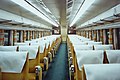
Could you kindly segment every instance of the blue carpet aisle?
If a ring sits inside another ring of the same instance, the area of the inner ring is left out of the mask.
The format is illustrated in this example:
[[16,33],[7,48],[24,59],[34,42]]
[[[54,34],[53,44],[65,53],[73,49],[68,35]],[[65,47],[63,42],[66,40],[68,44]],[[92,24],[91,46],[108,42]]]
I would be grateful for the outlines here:
[[68,69],[69,71],[68,67],[68,63],[67,59],[68,61],[67,56],[67,47],[66,43],[62,43],[59,48],[55,57],[52,63],[51,62],[51,66],[50,66],[48,71],[44,79],[42,80],[69,80],[69,74]]

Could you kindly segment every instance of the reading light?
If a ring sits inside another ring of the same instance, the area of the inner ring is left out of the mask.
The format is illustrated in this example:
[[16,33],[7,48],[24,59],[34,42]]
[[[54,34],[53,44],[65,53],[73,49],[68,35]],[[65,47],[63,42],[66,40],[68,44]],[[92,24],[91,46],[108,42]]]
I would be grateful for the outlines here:
[[41,18],[46,21],[53,25],[58,27],[58,24],[54,22],[53,22],[46,17],[41,13],[34,8],[26,2],[23,0],[10,0],[13,2],[19,5],[29,11]]
[[70,27],[74,25],[78,20],[85,12],[94,2],[96,0],[85,0],[85,1],[82,6],[80,10],[79,11],[70,25]]

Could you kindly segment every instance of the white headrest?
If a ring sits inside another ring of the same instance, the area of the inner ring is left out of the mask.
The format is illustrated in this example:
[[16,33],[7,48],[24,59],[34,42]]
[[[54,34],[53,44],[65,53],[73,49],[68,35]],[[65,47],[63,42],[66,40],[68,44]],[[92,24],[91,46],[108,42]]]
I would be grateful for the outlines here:
[[29,46],[29,43],[15,43],[15,46]]
[[27,55],[28,52],[0,52],[0,65],[2,72],[6,72],[15,73],[21,73],[23,69],[24,65],[26,61]]
[[86,75],[86,79],[89,80],[120,80],[120,64],[93,64],[89,65],[84,65],[84,67]]
[[28,51],[29,53],[29,59],[35,59],[37,55],[38,51],[38,47],[40,46],[19,46],[19,50],[20,52],[23,51]]
[[106,50],[106,52],[109,63],[120,63],[120,50]]
[[102,45],[102,42],[88,42],[88,45]]
[[76,45],[88,45],[84,42],[78,41],[80,42],[74,42],[71,44]]
[[90,43],[94,43],[94,41],[84,41],[83,39],[83,42],[88,43],[86,44]]
[[33,43],[29,46],[41,46],[39,47],[40,49],[40,53],[43,53],[45,48],[45,44],[35,43]]
[[93,50],[93,45],[74,45],[74,49],[75,51],[78,50]]
[[85,41],[90,41],[90,39],[82,37],[80,38],[79,39],[84,42]]
[[33,41],[26,41],[24,42],[28,44],[32,42]]
[[17,50],[17,46],[0,46],[0,51],[16,51]]
[[113,48],[113,46],[111,45],[94,45],[94,49],[97,50],[112,50]]
[[104,55],[104,51],[102,50],[95,50],[97,51],[93,50],[81,50],[83,51],[78,51],[80,52],[76,53],[77,61],[79,68],[80,71],[81,69],[83,64],[102,64],[103,62]]

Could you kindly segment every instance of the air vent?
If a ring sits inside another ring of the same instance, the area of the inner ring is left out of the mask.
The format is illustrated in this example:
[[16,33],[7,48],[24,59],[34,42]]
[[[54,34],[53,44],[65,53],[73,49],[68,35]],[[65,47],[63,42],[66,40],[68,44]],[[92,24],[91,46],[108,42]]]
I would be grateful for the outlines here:
[[42,2],[42,0],[35,0],[38,2]]
[[73,0],[68,0],[68,4],[70,2],[73,2]]
[[74,3],[73,0],[67,0],[67,18],[66,16],[67,20],[69,20],[72,9],[73,3]]
[[70,12],[68,12],[67,15],[68,17],[70,14]]
[[42,7],[47,8],[43,2],[39,2]]
[[73,2],[69,2],[67,6],[67,8],[73,7],[72,6]]

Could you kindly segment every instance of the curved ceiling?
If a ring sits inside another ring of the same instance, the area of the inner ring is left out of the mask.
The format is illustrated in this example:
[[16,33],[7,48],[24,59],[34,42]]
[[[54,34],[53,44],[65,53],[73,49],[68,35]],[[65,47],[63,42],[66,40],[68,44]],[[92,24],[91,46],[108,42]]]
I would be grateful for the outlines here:
[[[69,26],[70,24],[73,20],[77,13],[80,8],[84,3],[85,0],[24,0],[27,1],[31,2],[37,6],[37,8],[41,8],[40,3],[37,3],[42,1],[46,7],[51,13],[50,14],[46,12],[45,15],[49,15],[49,17],[53,19],[57,22],[58,20],[58,24],[63,26]],[[78,26],[89,20],[103,12],[117,5],[118,4],[120,4],[120,0],[95,0],[95,1],[85,12],[78,20],[78,21],[73,25]],[[38,17],[34,14],[21,7],[9,0],[1,0],[0,3],[0,8],[2,9],[10,12],[24,17],[35,21],[38,22],[39,22],[48,26],[51,26],[52,28],[52,25],[44,20]],[[43,11],[44,13],[44,10]]]

